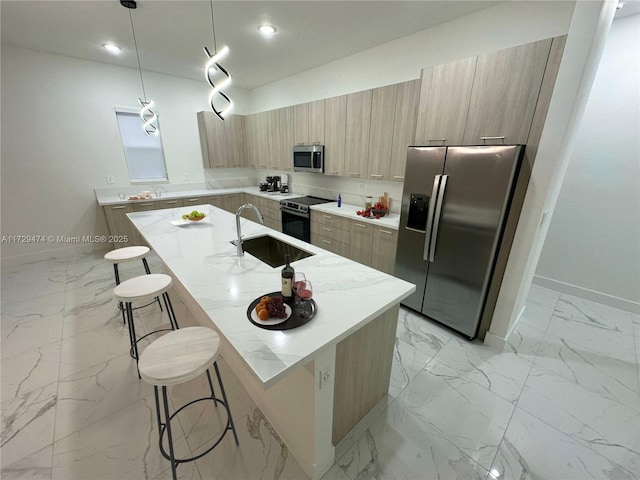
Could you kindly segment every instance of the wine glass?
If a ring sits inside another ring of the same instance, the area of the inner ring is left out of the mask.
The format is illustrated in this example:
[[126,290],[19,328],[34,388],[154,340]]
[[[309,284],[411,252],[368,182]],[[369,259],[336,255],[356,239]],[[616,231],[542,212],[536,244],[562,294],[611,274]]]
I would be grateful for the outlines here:
[[313,296],[313,290],[312,285],[310,281],[306,280],[306,281],[300,283],[298,287],[297,293],[300,299],[304,301],[312,300],[311,299]]
[[[292,284],[292,288],[293,290],[297,295],[298,286],[306,281],[306,277],[304,273],[302,272],[295,272],[294,276],[294,280]],[[296,294],[296,298],[295,305],[297,305],[301,303]]]

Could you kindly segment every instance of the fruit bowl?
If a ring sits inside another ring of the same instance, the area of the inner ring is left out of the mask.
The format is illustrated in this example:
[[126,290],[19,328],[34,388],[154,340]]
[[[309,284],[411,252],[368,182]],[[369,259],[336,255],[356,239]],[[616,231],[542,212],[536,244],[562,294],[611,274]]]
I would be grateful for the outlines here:
[[375,217],[376,215],[382,217],[388,214],[388,210],[386,209],[376,209],[372,208],[371,211],[371,212]]
[[190,221],[194,221],[195,222],[200,221],[206,217],[206,215],[202,215],[202,216],[195,217],[191,217],[187,216],[186,219]]
[[199,212],[195,210],[187,214],[183,214],[182,217],[183,220],[187,220],[196,222],[200,221],[206,217],[206,214],[203,212]]

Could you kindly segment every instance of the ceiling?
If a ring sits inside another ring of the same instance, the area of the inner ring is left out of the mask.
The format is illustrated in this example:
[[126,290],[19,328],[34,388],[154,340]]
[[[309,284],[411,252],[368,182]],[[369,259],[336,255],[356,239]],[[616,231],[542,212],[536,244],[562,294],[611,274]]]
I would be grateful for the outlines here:
[[[218,49],[225,45],[229,45],[230,53],[221,63],[233,76],[234,87],[249,90],[483,9],[501,2],[493,1],[244,1],[214,1],[213,8]],[[0,4],[2,44],[20,47],[135,68],[137,64],[128,9],[121,6],[119,0],[55,1],[18,1],[2,0]],[[139,0],[137,9],[131,10],[142,69],[204,81],[202,70],[206,60],[202,47],[206,45],[213,52],[210,1]],[[274,24],[278,31],[271,39],[263,39],[256,27],[263,22]],[[124,48],[116,57],[100,46],[107,41],[112,41]]]

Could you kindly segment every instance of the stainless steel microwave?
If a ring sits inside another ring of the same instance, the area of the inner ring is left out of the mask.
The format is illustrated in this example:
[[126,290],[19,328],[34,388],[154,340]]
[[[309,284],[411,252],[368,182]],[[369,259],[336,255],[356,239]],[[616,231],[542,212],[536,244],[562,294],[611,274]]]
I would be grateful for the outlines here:
[[293,146],[293,170],[296,172],[307,172],[324,173],[324,145],[312,145],[310,146]]

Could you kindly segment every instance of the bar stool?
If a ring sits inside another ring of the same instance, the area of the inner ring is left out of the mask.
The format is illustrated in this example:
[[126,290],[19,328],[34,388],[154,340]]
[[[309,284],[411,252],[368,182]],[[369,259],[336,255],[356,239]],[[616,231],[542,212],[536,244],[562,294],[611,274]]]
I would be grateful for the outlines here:
[[[154,387],[159,437],[159,447],[163,456],[171,462],[173,480],[177,478],[176,468],[179,464],[197,460],[214,449],[221,441],[230,429],[233,433],[236,445],[239,443],[227,398],[217,364],[220,348],[220,339],[216,331],[203,327],[188,327],[168,333],[156,340],[143,351],[139,364],[139,371],[142,379]],[[213,401],[215,405],[221,404],[225,406],[227,417],[226,427],[215,443],[204,452],[191,458],[176,459],[173,444],[171,421],[178,413],[190,405],[207,400]],[[212,396],[197,399],[185,404],[170,415],[167,394],[167,387],[186,382],[206,372]],[[208,368],[213,364],[223,399],[216,397]],[[162,440],[166,431],[168,441],[169,453],[165,451]],[[158,386],[162,388],[162,409],[160,404]]]
[[[118,264],[141,259],[145,270],[146,274],[151,274],[150,269],[147,262],[146,257],[150,250],[147,246],[130,246],[116,249],[106,253],[103,258],[113,264],[116,285],[120,285],[120,278]],[[122,302],[118,302],[118,308],[122,311],[123,324],[125,321],[125,314]],[[162,306],[158,297],[153,301],[157,301],[161,311],[162,311]],[[147,305],[142,306],[137,308],[142,308],[151,305],[152,302]]]
[[[138,276],[125,281],[116,286],[114,290],[114,295],[124,306],[126,313],[131,347],[130,354],[136,361],[137,366],[139,362],[138,342],[150,335],[163,331],[177,330],[179,328],[171,302],[168,293],[169,288],[172,286],[172,280],[170,276],[165,274],[150,274]],[[156,330],[146,334],[139,338],[136,336],[134,323],[132,302],[144,302],[150,299],[159,297],[162,296],[164,301],[171,328],[165,328]],[[138,367],[138,375],[140,379],[140,372]]]

